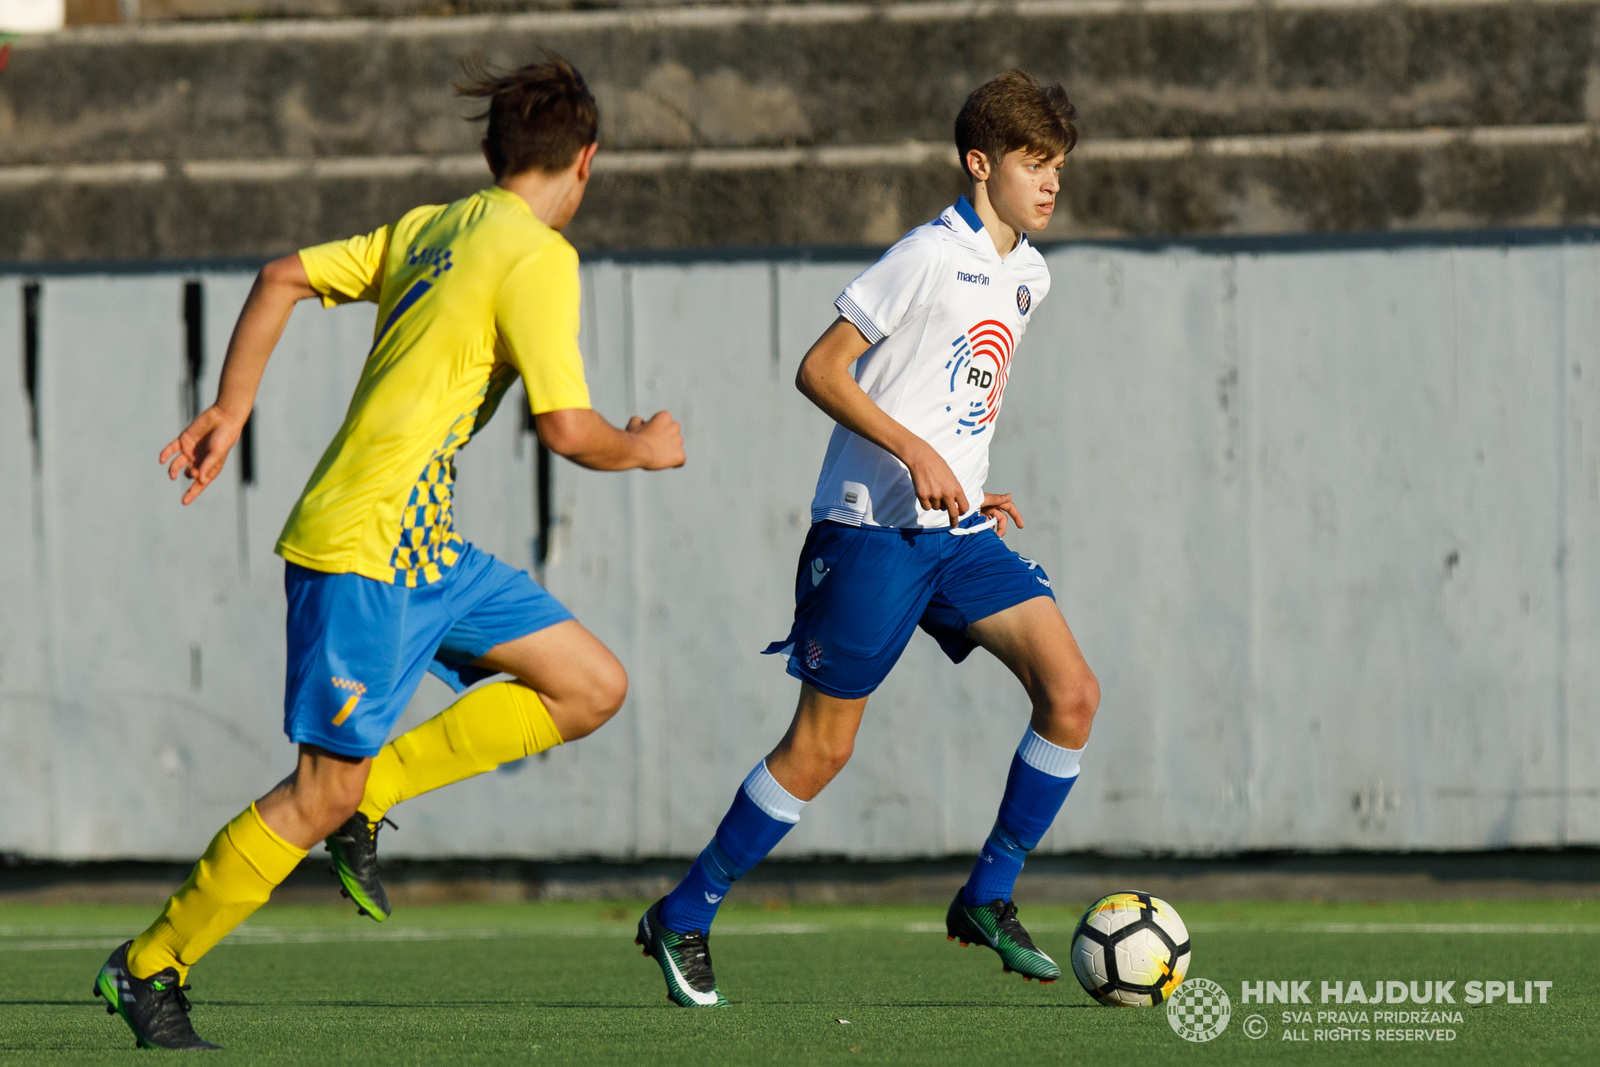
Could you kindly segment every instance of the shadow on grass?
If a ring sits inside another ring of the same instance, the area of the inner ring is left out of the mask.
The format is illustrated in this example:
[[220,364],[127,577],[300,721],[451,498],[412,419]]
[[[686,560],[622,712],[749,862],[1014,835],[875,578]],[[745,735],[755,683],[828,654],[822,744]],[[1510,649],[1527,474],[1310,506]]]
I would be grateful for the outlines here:
[[[502,1008],[608,1011],[632,1011],[636,1010],[670,1012],[678,1009],[671,1004],[567,1002],[518,999],[475,999],[402,1002],[378,1000],[277,1000],[270,1002],[239,1001],[209,998],[195,1003],[196,1008],[371,1008],[430,1011],[446,1008]],[[730,1002],[729,1008],[783,1008],[801,1010],[810,1009],[826,1013],[855,1009],[899,1009],[1058,1010],[1097,1009],[1095,1004],[1022,1004],[981,1001],[842,1002],[836,1001],[751,1000]],[[83,1006],[82,1001],[0,1001],[0,1006],[11,1004],[58,1004]],[[715,1010],[709,1017],[723,1017],[733,1013]]]
[[1097,1008],[1092,1004],[1022,1004],[995,1002],[940,1001],[926,1002],[852,1002],[844,1006],[838,1002],[749,1001],[744,1003],[752,1006],[793,1008],[811,1006],[819,1008],[826,1007],[830,1010],[844,1010],[862,1008],[936,1008],[940,1009],[963,1008],[990,1010],[1067,1010]]
[[[604,1004],[484,999],[414,1002],[397,1002],[377,1000],[277,1000],[269,1002],[238,1001],[210,998],[194,1002],[196,1009],[217,1007],[274,1009],[291,1007],[302,1008],[373,1008],[432,1011],[442,1008],[476,1008],[497,1007],[527,1009],[548,1008],[602,1010],[657,1010],[657,1005],[637,1004]],[[672,1005],[660,1005],[662,1011]]]

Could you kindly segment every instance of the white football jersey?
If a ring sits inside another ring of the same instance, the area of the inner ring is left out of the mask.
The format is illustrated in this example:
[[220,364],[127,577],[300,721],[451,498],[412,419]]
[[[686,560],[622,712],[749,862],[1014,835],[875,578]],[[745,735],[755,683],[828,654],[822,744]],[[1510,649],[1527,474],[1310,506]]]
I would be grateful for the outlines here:
[[[937,450],[963,485],[971,515],[982,503],[989,449],[1015,351],[1033,311],[1049,290],[1049,273],[1042,256],[1023,236],[1009,254],[1001,258],[970,203],[963,197],[934,220],[911,231],[849,285],[834,303],[873,345],[855,364],[855,380],[882,410]],[[895,456],[841,426],[834,427],[812,505],[812,520],[898,527],[941,527],[949,525],[948,513],[920,508],[908,469]]]

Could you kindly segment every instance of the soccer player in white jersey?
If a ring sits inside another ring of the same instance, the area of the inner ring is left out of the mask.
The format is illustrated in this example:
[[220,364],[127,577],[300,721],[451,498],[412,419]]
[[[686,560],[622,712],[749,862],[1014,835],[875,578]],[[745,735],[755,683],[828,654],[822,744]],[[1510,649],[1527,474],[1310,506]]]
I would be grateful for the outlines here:
[[680,884],[641,917],[637,942],[660,963],[672,1002],[688,1007],[722,1005],[706,941],[718,904],[734,882],[766,856],[849,759],[869,694],[882,682],[920,624],[955,662],[982,646],[1013,670],[1032,702],[1032,717],[1011,764],[1000,812],[968,882],[952,901],[946,919],[949,938],[992,947],[1006,970],[1048,983],[1062,973],[1019,923],[1011,889],[1027,855],[1048,829],[1075,781],[1099,698],[1098,686],[1055,602],[1045,570],[1002,544],[1008,521],[1023,522],[1009,494],[987,494],[988,453],[1015,351],[1050,282],[1046,263],[1024,235],[1049,223],[1066,154],[1076,144],[1075,111],[1060,85],[1048,87],[1016,69],[974,90],[956,119],[955,140],[970,179],[970,192],[928,224],[915,228],[849,285],[835,303],[840,316],[808,351],[796,387],[836,421],[812,505],[813,522],[799,561],[794,622],[789,636],[766,650],[786,655],[789,672],[802,682],[798,708],[787,734],[745,780],[713,838]]

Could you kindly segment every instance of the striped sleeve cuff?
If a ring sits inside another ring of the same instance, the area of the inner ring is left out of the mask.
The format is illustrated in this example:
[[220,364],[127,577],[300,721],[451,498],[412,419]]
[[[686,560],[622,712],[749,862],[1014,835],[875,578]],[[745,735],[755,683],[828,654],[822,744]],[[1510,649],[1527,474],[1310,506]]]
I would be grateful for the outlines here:
[[843,293],[835,300],[835,307],[842,315],[858,328],[871,345],[882,341],[886,335],[874,324],[870,316],[853,301],[847,293]]

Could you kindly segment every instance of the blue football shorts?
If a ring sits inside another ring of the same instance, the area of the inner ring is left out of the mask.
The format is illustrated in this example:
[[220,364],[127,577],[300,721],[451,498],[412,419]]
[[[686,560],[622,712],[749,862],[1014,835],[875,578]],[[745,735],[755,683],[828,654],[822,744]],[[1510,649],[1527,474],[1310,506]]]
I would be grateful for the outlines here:
[[972,623],[1041,595],[1055,598],[1047,575],[1040,565],[1010,550],[992,529],[975,529],[988,521],[976,513],[960,525],[973,532],[963,535],[944,528],[917,530],[823,522],[812,525],[799,560],[794,621],[789,636],[764,650],[787,656],[789,673],[828,695],[849,699],[870,695],[886,678],[918,626],[931,635],[953,662],[962,662],[977,645],[966,634]]
[[379,752],[427,671],[435,674],[459,692],[496,672],[471,665],[491,648],[574,617],[530,576],[469,545],[438,582],[410,589],[351,573],[329,574],[286,563],[288,664],[285,703],[285,731],[292,742],[312,744],[341,755],[370,758]]

